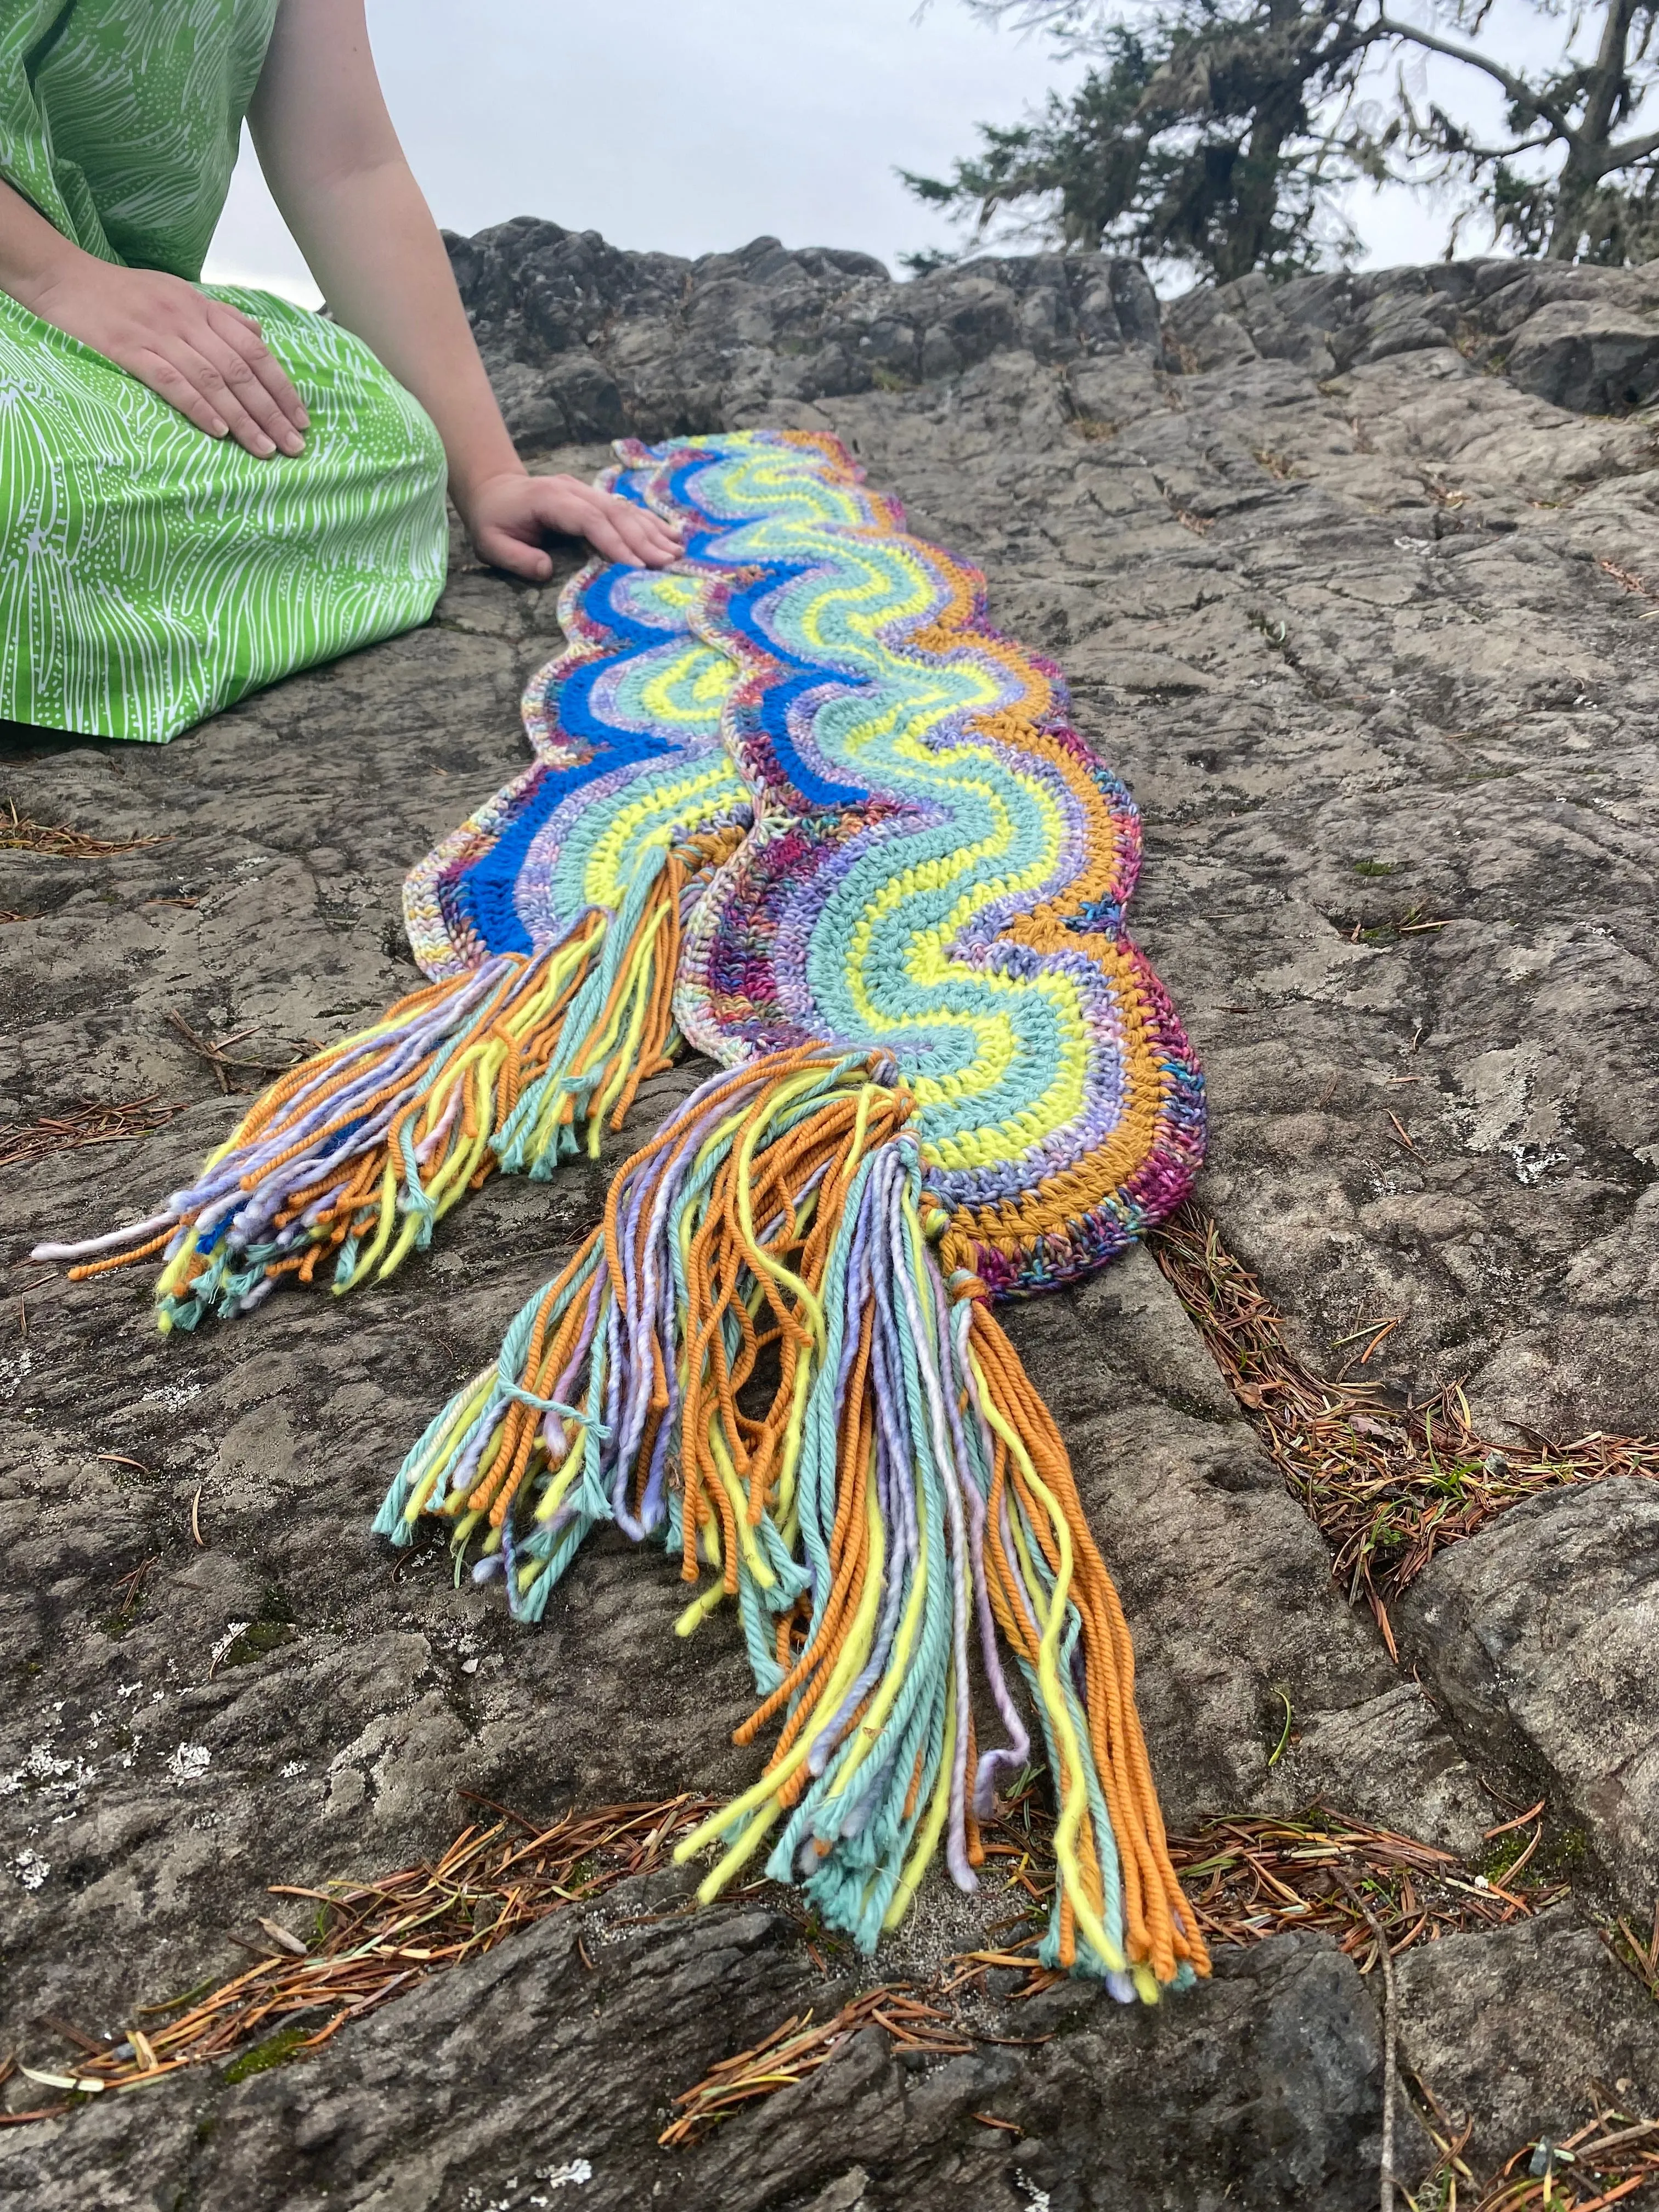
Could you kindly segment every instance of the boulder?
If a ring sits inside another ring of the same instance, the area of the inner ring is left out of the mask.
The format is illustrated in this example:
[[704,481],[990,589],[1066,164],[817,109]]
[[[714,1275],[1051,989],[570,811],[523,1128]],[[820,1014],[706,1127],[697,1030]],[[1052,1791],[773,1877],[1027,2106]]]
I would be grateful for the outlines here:
[[1401,1626],[1471,1747],[1478,1745],[1487,1772],[1508,1771],[1528,1796],[1548,1791],[1555,1814],[1599,1862],[1644,1927],[1659,1892],[1659,1687],[1652,1660],[1659,1630],[1659,1486],[1637,1477],[1547,1493],[1513,1508],[1471,1540],[1443,1552],[1407,1596]]
[[[1613,1956],[1599,1934],[1552,1914],[1488,1935],[1452,1936],[1411,1949],[1396,1966],[1401,2060],[1437,2106],[1442,2135],[1468,2133],[1462,2156],[1484,2178],[1534,2137],[1568,2138],[1604,2108],[1650,2114],[1659,2105],[1659,2018],[1650,1997]],[[1533,2056],[1542,2042],[1552,2051],[1553,2065],[1540,2072]]]

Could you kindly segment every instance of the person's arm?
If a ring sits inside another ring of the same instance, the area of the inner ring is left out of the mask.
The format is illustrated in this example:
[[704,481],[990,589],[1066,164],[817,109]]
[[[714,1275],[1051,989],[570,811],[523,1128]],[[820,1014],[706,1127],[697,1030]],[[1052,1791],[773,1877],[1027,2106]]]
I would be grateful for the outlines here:
[[530,477],[517,456],[490,389],[435,225],[404,156],[385,105],[370,50],[362,0],[282,0],[271,44],[248,118],[270,188],[335,317],[359,337],[427,410],[444,441],[452,495],[483,558],[531,580],[546,580],[553,566],[540,541],[548,529],[585,536],[608,558],[662,566],[683,550],[661,520],[568,477]]
[[0,181],[0,289],[44,320],[94,349],[146,384],[210,436],[230,436],[259,457],[301,452],[307,413],[280,365],[265,347],[257,322],[171,274],[107,264],[65,239],[21,193]]

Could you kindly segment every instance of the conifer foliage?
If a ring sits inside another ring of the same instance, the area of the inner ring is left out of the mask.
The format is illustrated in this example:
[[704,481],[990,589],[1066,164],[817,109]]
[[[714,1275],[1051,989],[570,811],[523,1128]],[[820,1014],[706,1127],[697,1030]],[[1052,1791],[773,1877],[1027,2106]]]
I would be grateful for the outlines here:
[[[1346,261],[1358,245],[1346,211],[1349,188],[1362,178],[1434,189],[1449,212],[1448,253],[1474,228],[1510,252],[1618,264],[1659,255],[1659,132],[1647,104],[1659,81],[1659,0],[1606,0],[1565,13],[1552,0],[1456,0],[1409,21],[1374,0],[965,0],[981,18],[1051,36],[1059,55],[1085,62],[1082,80],[1012,126],[980,125],[980,145],[944,179],[901,173],[919,198],[969,222],[976,239],[1002,232],[1075,250],[1121,250],[1224,282],[1259,269],[1275,279]],[[1555,25],[1556,61],[1529,71],[1512,61],[1516,17]]]

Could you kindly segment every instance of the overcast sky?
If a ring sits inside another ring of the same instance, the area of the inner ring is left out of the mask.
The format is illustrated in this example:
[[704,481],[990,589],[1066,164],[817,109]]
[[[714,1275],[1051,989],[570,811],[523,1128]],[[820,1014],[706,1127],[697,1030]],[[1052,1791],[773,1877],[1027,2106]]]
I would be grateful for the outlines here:
[[[414,168],[441,225],[466,233],[522,213],[600,230],[617,245],[690,254],[732,247],[766,232],[794,244],[862,248],[895,265],[899,252],[955,242],[947,223],[905,192],[895,167],[938,173],[973,145],[977,121],[1008,123],[1066,76],[1040,40],[985,27],[953,0],[934,0],[920,21],[911,0],[369,0],[370,28],[388,101]],[[246,149],[206,272],[210,279],[267,284],[314,303],[318,297]],[[1363,191],[1350,208],[1374,264],[1436,258],[1445,237],[1446,212],[1404,192]],[[1522,0],[1498,0],[1492,22],[1506,61],[1559,36]],[[1485,248],[1476,231],[1464,250]]]

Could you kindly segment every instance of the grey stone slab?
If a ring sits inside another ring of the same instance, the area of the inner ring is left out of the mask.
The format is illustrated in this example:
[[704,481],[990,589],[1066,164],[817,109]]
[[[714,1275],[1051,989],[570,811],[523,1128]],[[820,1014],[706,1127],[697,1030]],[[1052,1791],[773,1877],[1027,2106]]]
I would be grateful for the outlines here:
[[[1616,1963],[1599,1935],[1554,1913],[1488,1935],[1451,1936],[1408,1951],[1397,1965],[1401,2063],[1431,2093],[1453,2136],[1470,2130],[1463,2156],[1484,2179],[1524,2142],[1543,2134],[1559,2142],[1607,2107],[1649,2115],[1659,2102],[1659,2010],[1633,1977]],[[1547,2069],[1537,2063],[1540,2049],[1552,2054]]]
[[[1147,842],[1134,919],[1205,1056],[1216,1116],[1204,1197],[1315,1364],[1337,1372],[1361,1322],[1401,1315],[1372,1371],[1404,1389],[1465,1376],[1480,1417],[1572,1433],[1659,1425],[1641,1316],[1656,1285],[1655,704],[1659,702],[1659,508],[1644,426],[1586,415],[1646,294],[1616,272],[1386,272],[1183,304],[1165,341],[1140,272],[1091,257],[988,260],[899,288],[868,258],[764,241],[693,265],[522,222],[452,248],[486,356],[523,447],[586,474],[605,464],[602,439],[767,422],[841,434],[922,531],[985,567],[994,621],[1065,662],[1080,724],[1136,793]],[[745,1668],[729,1622],[678,1643],[672,1566],[595,1544],[531,1636],[431,1560],[396,1568],[366,1524],[409,1440],[599,1212],[606,1166],[481,1194],[393,1285],[348,1303],[280,1297],[248,1326],[161,1343],[136,1278],[73,1287],[21,1261],[36,1238],[101,1228],[185,1179],[235,1113],[166,1017],[269,1042],[341,1036],[414,981],[396,901],[404,868],[524,762],[517,696],[559,641],[554,599],[459,562],[428,629],[279,686],[157,751],[15,731],[0,736],[0,790],[38,818],[164,841],[92,863],[1,854],[0,989],[0,1119],[152,1092],[187,1109],[153,1137],[0,1170],[0,1514],[12,1569],[0,1601],[0,1877],[11,2022],[50,2008],[100,2031],[146,2000],[228,1971],[269,1881],[378,1871],[448,1840],[472,1788],[533,1808],[742,1782]],[[1639,1667],[1644,1502],[1555,1500],[1445,1556],[1423,1586],[1420,1675],[1456,1733],[1331,1589],[1322,1546],[1259,1453],[1176,1303],[1144,1257],[1011,1322],[1060,1419],[1137,1638],[1142,1712],[1171,1815],[1294,1809],[1309,1797],[1467,1850],[1513,1766],[1540,1773],[1634,1891],[1654,1862]],[[823,1993],[790,1938],[718,1917],[583,1997],[556,1926],[362,2026],[325,2063],[223,2092],[207,2076],[146,2094],[143,2156],[124,2155],[126,2099],[37,2139],[0,2136],[0,2184],[26,2203],[311,2202],[410,2206],[544,2188],[536,2169],[582,2155],[586,2112],[612,2203],[646,2201],[662,2100],[695,2070]],[[994,2051],[914,2081],[873,2038],[723,2139],[754,2205],[944,2203],[1347,2204],[1375,2193],[1374,2025],[1367,1992],[1327,1946],[1253,1953],[1149,2021],[1090,2010],[1030,2055]],[[921,1972],[996,1912],[929,1892],[925,1922],[883,1965]],[[1515,2121],[1547,2102],[1555,2032],[1543,2014],[1505,2044]],[[503,2098],[501,2081],[535,2074],[556,2005],[569,2067]],[[1585,2014],[1584,2065],[1616,2064],[1622,2030]],[[971,2112],[1012,2099],[1031,2159]],[[248,1619],[292,1632],[241,1659],[225,1639]],[[682,1069],[641,1101],[636,1137],[694,1078]],[[685,2202],[716,2201],[714,2156],[685,2169]],[[143,1567],[148,1596],[129,1623],[118,1594]],[[413,2112],[437,2083],[443,2134]]]
[[1214,1982],[1176,2007],[1125,2011],[1096,1991],[1067,1989],[998,2023],[1026,2042],[911,2066],[872,2028],[854,2037],[806,2081],[732,2118],[704,2146],[674,2155],[656,2146],[673,2094],[793,2013],[831,2010],[845,1990],[814,1973],[787,1923],[766,1912],[720,1911],[691,1923],[586,1939],[587,1966],[571,1926],[557,1920],[387,2006],[314,2060],[226,2087],[211,2074],[191,2075],[60,2123],[0,2136],[0,2199],[45,2212],[91,2203],[146,2212],[189,2198],[258,2212],[448,2212],[453,2206],[518,2212],[561,2197],[615,2212],[661,2201],[702,2212],[866,2206],[884,2212],[941,2212],[963,2202],[1007,2212],[1047,2199],[1056,2212],[1130,2205],[1212,2212],[1243,2202],[1319,2212],[1355,2212],[1375,2200],[1382,2066],[1376,2017],[1352,1966],[1318,1939],[1282,1938],[1225,1960]]
[[1659,1693],[1653,1662],[1659,1623],[1659,1487],[1638,1477],[1545,1494],[1512,1510],[1468,1541],[1442,1553],[1406,1596],[1401,1626],[1468,1743],[1479,1747],[1491,1769],[1506,1765],[1522,1786],[1548,1789],[1557,1816],[1575,1826],[1644,1923],[1659,1890]]

